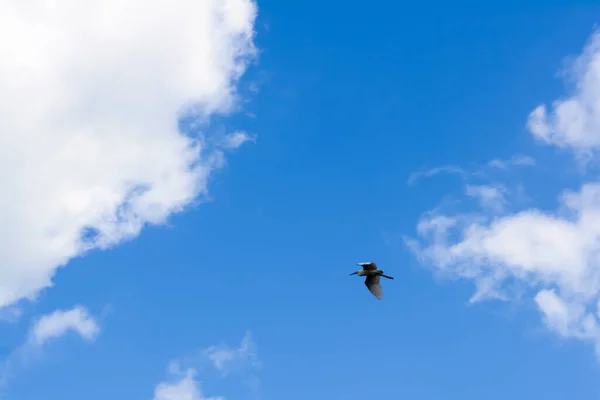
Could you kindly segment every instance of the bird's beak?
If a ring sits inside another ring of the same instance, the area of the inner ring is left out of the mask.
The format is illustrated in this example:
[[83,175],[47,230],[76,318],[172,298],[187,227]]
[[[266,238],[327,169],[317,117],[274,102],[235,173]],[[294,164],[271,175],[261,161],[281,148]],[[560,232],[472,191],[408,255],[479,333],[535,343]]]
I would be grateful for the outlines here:
[[350,274],[350,276],[353,275],[357,274],[357,272],[354,272]]

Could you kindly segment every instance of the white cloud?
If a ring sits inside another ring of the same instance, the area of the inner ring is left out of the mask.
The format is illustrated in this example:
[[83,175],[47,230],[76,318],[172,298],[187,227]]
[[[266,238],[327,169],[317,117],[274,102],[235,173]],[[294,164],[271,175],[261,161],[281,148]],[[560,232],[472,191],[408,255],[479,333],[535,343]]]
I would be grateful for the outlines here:
[[[421,236],[429,239],[429,244],[418,253],[439,268],[457,271],[472,278],[487,277],[492,271],[498,284],[509,277],[516,277],[535,284],[556,284],[570,295],[582,295],[595,296],[600,290],[600,270],[598,260],[600,245],[600,184],[588,184],[578,193],[566,192],[562,197],[562,216],[545,213],[535,209],[525,210],[516,214],[492,218],[481,215],[478,220],[462,219],[457,216],[426,216],[421,222],[419,232]],[[446,221],[445,225],[433,224],[438,220]]]
[[[579,339],[593,343],[600,358],[600,182],[593,181],[583,184],[577,191],[566,190],[559,196],[559,206],[553,211],[531,208],[512,214],[471,213],[448,215],[436,211],[424,214],[417,228],[419,240],[407,239],[407,243],[421,261],[444,275],[473,280],[477,289],[470,302],[493,298],[510,299],[525,287],[525,292],[537,306],[547,327],[562,337]],[[570,72],[575,81],[576,91],[572,97],[555,102],[550,116],[543,106],[536,108],[529,117],[528,126],[533,136],[553,145],[572,148],[578,156],[588,155],[600,145],[600,36],[595,32],[583,53],[575,62]],[[490,191],[488,198],[497,198]]]
[[[195,357],[171,361],[168,369],[169,379],[158,384],[155,388],[153,400],[224,400],[224,397],[205,397],[202,392],[200,382],[196,377],[198,369],[190,365],[198,364],[201,360]],[[227,345],[211,346],[202,351],[201,358],[208,358],[214,368],[219,371],[225,376],[233,369],[237,369],[248,366],[254,368],[260,367],[257,352],[256,345],[253,341],[250,331],[246,333],[239,347],[231,347]],[[250,385],[251,389],[256,390],[259,383],[257,377],[251,377],[247,381]]]
[[223,143],[223,147],[227,149],[234,149],[240,147],[244,143],[248,141],[254,141],[254,138],[249,135],[243,131],[238,131],[225,136]]
[[476,165],[473,170],[469,170],[456,165],[446,165],[419,171],[412,173],[408,180],[409,185],[413,184],[418,180],[422,178],[429,178],[437,175],[444,174],[458,175],[460,177],[464,179],[471,177],[483,177],[492,169],[497,169],[504,170],[510,167],[517,167],[536,166],[536,160],[530,156],[518,155],[508,159],[494,159],[482,165]]
[[408,185],[415,183],[419,179],[424,177],[427,178],[437,175],[442,174],[451,174],[458,175],[463,177],[469,173],[462,168],[452,165],[448,165],[446,166],[437,167],[413,173],[412,173],[408,180]]
[[224,400],[224,397],[205,397],[201,389],[200,382],[195,379],[196,371],[193,369],[189,369],[183,373],[176,373],[176,378],[169,381],[162,382],[157,385],[155,389],[153,400]]
[[505,169],[512,166],[536,166],[536,160],[529,156],[518,155],[507,160],[497,159],[491,160],[487,165],[494,168]]
[[[105,248],[136,236],[145,223],[159,224],[206,192],[208,178],[213,170],[223,165],[223,154],[218,148],[207,151],[201,136],[198,140],[177,131],[178,116],[191,111],[204,122],[212,115],[233,112],[236,106],[236,84],[254,54],[253,30],[257,9],[253,0],[92,0],[88,1],[68,0],[57,2],[7,0],[0,3],[0,179],[3,195],[0,199],[0,237],[0,309],[24,298],[33,299],[41,289],[50,286],[56,268],[92,248]],[[236,147],[245,138],[237,134],[232,136],[225,147]]]
[[247,331],[239,347],[231,347],[226,345],[212,346],[205,350],[206,356],[212,361],[214,366],[217,370],[221,371],[223,375],[227,375],[230,370],[245,366],[260,367],[260,363],[257,356],[256,344],[253,342],[251,333]]
[[535,301],[543,315],[547,326],[561,335],[565,337],[572,337],[587,340],[593,340],[596,344],[596,349],[600,357],[600,333],[598,326],[598,320],[594,315],[586,311],[584,306],[576,302],[569,302],[557,295],[555,290],[541,290],[535,297]]
[[18,347],[5,359],[0,367],[0,386],[5,386],[8,382],[15,374],[16,369],[24,367],[26,363],[30,362],[33,357],[38,356],[44,347],[48,342],[64,336],[69,333],[74,333],[85,341],[90,342],[94,341],[100,333],[100,328],[96,320],[85,307],[77,306],[69,310],[57,310],[49,314],[40,317],[34,320],[29,330],[27,339],[23,344]]
[[564,336],[590,340],[595,343],[600,355],[600,335],[597,304],[600,293],[600,184],[585,184],[579,192],[565,192],[561,198],[561,206],[556,213],[545,213],[536,209],[525,210],[516,214],[494,217],[483,215],[427,215],[419,222],[418,233],[427,245],[408,239],[408,245],[424,263],[443,273],[474,280],[478,288],[471,301],[477,301],[489,298],[509,299],[511,290],[510,282],[516,280],[527,285],[535,292],[535,300],[549,327]]
[[589,41],[582,54],[576,58],[570,67],[569,73],[575,81],[574,93],[569,97],[554,102],[550,110],[544,105],[540,105],[529,115],[528,126],[534,137],[544,142],[562,147],[567,147],[571,148],[581,155],[585,154],[600,147],[600,32],[595,32]]
[[87,341],[93,341],[99,333],[100,329],[95,319],[89,315],[88,310],[80,306],[77,306],[70,310],[57,310],[50,314],[44,316],[37,320],[30,330],[29,341],[30,343],[38,346],[42,345],[48,341],[62,336],[71,331],[76,333],[82,338]]
[[0,308],[0,321],[5,322],[11,323],[15,322],[19,320],[23,313],[22,309],[16,306],[10,306],[8,307]]
[[467,185],[465,189],[467,196],[472,197],[478,200],[482,207],[495,212],[500,212],[504,209],[506,202],[505,196],[506,188],[502,185]]

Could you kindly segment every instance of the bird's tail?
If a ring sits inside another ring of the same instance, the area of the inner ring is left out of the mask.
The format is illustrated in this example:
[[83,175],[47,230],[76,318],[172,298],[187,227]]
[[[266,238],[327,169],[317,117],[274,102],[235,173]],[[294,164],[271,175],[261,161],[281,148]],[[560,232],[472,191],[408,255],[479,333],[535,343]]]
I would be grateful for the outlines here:
[[382,274],[381,276],[386,278],[389,279],[395,279],[393,277],[385,275]]

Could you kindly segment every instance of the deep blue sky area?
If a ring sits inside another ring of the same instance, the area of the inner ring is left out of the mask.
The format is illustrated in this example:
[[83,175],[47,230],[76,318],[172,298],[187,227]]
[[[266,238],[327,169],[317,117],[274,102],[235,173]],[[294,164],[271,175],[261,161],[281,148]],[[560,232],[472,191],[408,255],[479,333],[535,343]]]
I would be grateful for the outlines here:
[[[256,136],[256,143],[248,143],[227,155],[226,166],[212,175],[207,199],[170,218],[166,225],[146,227],[137,238],[109,250],[95,250],[58,271],[53,286],[25,310],[29,316],[82,303],[99,316],[103,331],[93,345],[73,340],[47,349],[46,355],[10,384],[11,399],[152,399],[154,385],[163,379],[168,362],[198,349],[220,343],[239,344],[247,330],[251,331],[261,362],[259,391],[251,394],[236,376],[223,378],[208,370],[199,374],[206,396],[224,394],[228,400],[247,398],[276,399],[551,400],[597,399],[600,393],[598,364],[590,344],[562,338],[549,331],[529,298],[468,304],[475,289],[471,281],[440,277],[418,261],[405,246],[403,236],[413,237],[421,214],[437,206],[447,194],[462,193],[461,179],[452,175],[432,176],[409,186],[408,179],[416,171],[452,164],[472,169],[495,158],[508,159],[517,153],[535,157],[538,164],[550,168],[555,160],[568,160],[568,154],[537,144],[525,128],[528,114],[538,105],[563,97],[572,87],[558,76],[567,58],[579,54],[600,18],[600,3],[578,1],[445,2],[410,3],[375,0],[367,2],[259,0],[256,43],[261,55],[239,84],[244,101],[238,114],[214,120],[208,131],[243,129]],[[552,179],[531,168],[506,173],[509,178],[526,186],[537,207],[555,207],[558,191],[579,185],[570,164]],[[379,301],[369,294],[360,278],[347,276],[363,261],[374,261],[396,280],[384,282],[385,298]],[[28,325],[20,323],[4,327],[3,347],[17,346]]]

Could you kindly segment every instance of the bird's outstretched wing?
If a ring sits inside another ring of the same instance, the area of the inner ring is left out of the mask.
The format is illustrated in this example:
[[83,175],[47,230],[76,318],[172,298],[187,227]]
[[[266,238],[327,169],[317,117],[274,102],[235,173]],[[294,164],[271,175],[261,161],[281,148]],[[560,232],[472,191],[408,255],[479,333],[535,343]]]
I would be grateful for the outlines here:
[[365,280],[365,284],[370,292],[377,298],[380,299],[383,297],[383,291],[382,287],[380,283],[380,278],[379,274],[374,276],[368,276]]
[[358,265],[363,267],[364,270],[376,270],[377,268],[376,264],[373,262],[364,262],[362,263],[358,263]]

